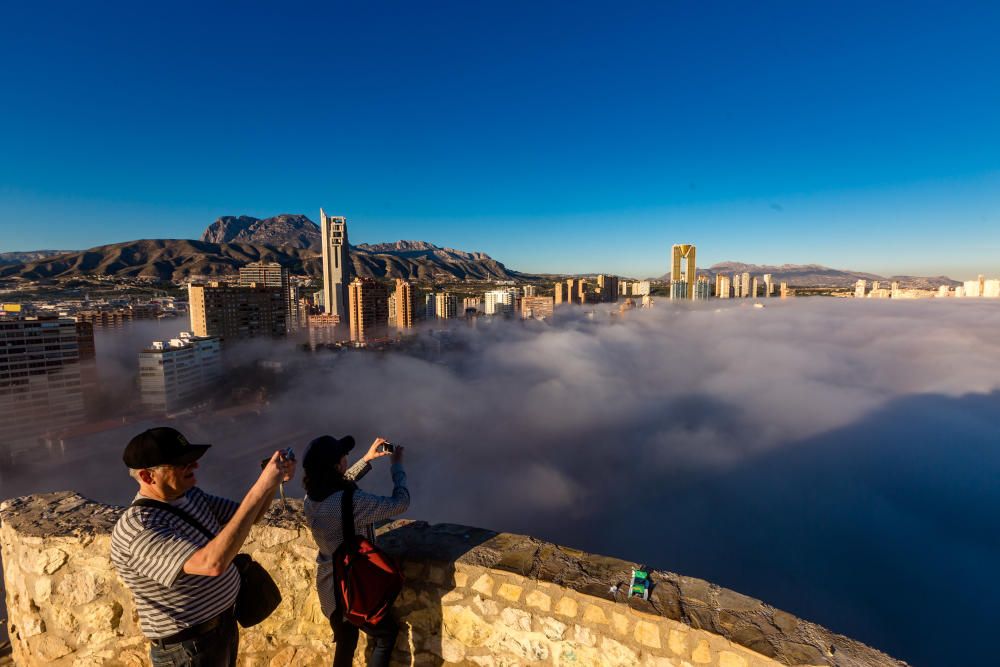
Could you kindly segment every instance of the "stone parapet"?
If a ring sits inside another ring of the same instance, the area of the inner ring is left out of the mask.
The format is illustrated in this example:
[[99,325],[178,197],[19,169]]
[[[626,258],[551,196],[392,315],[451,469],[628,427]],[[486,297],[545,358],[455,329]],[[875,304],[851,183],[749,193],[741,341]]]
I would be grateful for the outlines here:
[[[651,667],[760,667],[771,665],[899,666],[904,664],[862,644],[791,616],[762,602],[699,580],[663,571],[653,571],[654,587],[649,602],[609,592],[613,585],[625,589],[633,563],[579,552],[528,537],[459,526],[399,520],[380,529],[379,543],[402,561],[407,583],[395,606],[402,627],[393,664],[406,665],[462,664],[495,667],[522,665],[647,665]],[[110,532],[122,508],[97,504],[69,491],[14,499],[0,505],[0,542],[14,661],[23,667],[148,665],[148,647],[139,631],[132,598],[109,564]],[[314,586],[315,545],[302,522],[301,503],[291,502],[287,513],[272,509],[265,523],[255,527],[244,549],[271,571],[285,597],[276,612],[261,625],[242,631],[240,665],[258,667],[329,665],[332,653],[331,630],[320,609]],[[356,665],[365,664],[360,650]]]

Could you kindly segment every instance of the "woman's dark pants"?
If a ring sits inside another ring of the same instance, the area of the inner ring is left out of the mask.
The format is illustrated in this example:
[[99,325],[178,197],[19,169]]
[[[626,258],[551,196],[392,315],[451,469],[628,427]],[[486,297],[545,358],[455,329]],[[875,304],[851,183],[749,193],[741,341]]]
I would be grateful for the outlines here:
[[[366,634],[371,638],[374,648],[368,663],[369,667],[389,667],[391,654],[399,631],[398,623],[390,615],[385,618],[372,630],[365,630]],[[341,614],[335,611],[331,617],[331,623],[335,644],[335,651],[333,667],[351,667],[360,632],[358,628],[344,620]]]

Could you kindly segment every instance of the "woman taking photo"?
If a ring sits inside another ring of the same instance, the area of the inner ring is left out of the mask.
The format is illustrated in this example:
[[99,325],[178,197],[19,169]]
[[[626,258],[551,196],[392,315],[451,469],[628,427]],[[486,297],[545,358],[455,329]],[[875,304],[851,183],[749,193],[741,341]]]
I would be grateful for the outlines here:
[[[356,482],[371,470],[370,462],[384,456],[391,456],[391,471],[394,487],[392,497],[377,496],[358,490],[353,494],[353,514],[355,526],[374,544],[374,524],[391,518],[406,511],[410,500],[403,468],[403,447],[395,446],[391,452],[382,450],[387,441],[377,437],[364,457],[349,469],[347,465],[347,455],[355,445],[352,435],[339,439],[325,435],[311,441],[302,459],[303,483],[306,493],[304,504],[306,521],[319,548],[317,559],[317,587],[322,611],[331,623],[335,645],[334,667],[351,667],[359,636],[359,629],[344,619],[342,610],[337,609],[333,555],[344,540],[341,505],[345,490],[356,489]],[[388,614],[377,626],[366,632],[375,643],[369,663],[370,667],[388,667],[398,632],[398,623]]]

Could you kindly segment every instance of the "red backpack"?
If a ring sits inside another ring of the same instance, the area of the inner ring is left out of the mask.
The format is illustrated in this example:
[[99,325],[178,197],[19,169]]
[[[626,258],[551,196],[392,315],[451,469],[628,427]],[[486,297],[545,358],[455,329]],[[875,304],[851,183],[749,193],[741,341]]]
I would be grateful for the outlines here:
[[379,549],[366,538],[356,534],[353,511],[353,499],[354,489],[346,489],[341,500],[343,534],[344,539],[333,555],[333,562],[338,610],[348,622],[362,629],[371,629],[387,616],[403,585],[403,577],[392,558]]

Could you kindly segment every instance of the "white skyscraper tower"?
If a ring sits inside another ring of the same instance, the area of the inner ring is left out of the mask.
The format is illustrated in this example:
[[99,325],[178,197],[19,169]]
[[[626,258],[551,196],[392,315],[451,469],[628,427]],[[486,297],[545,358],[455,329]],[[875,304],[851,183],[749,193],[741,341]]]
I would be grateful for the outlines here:
[[323,274],[324,284],[323,290],[325,314],[339,316],[341,324],[349,324],[348,286],[352,278],[352,267],[350,260],[348,238],[345,217],[329,216],[321,208],[320,213],[321,222]]

